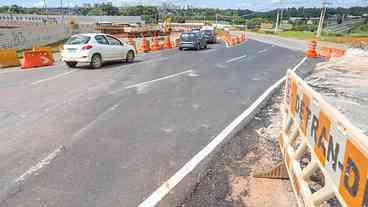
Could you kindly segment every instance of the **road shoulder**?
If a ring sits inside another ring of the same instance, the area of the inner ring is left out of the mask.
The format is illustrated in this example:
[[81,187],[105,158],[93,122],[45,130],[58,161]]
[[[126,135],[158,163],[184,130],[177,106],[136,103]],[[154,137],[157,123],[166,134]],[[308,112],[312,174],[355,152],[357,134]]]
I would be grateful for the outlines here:
[[193,206],[209,206],[214,207],[227,206],[231,207],[254,206],[276,206],[291,207],[297,205],[292,189],[288,180],[275,180],[254,178],[253,173],[258,170],[269,169],[277,163],[281,161],[281,157],[277,142],[277,137],[280,130],[281,118],[279,111],[282,98],[280,90],[253,120],[250,124],[234,136],[231,141],[225,144],[213,158],[209,163],[206,173],[191,195],[185,200],[181,206],[189,207]]

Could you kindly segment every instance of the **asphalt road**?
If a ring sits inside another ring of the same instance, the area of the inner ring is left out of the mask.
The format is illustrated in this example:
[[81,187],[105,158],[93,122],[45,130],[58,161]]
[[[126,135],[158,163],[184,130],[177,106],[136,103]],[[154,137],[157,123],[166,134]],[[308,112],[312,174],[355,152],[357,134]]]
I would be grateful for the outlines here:
[[0,193],[6,196],[0,206],[13,207],[21,206],[34,207],[45,206],[86,207],[137,206],[206,145],[241,112],[248,107],[270,86],[284,75],[287,69],[297,64],[303,57],[303,53],[263,43],[250,40],[248,42],[233,48],[225,48],[223,44],[212,45],[210,49],[201,51],[180,51],[175,50],[149,54],[139,56],[134,64],[110,64],[100,70],[90,70],[85,67],[70,69],[60,64],[48,68],[28,71],[0,70],[0,146]]

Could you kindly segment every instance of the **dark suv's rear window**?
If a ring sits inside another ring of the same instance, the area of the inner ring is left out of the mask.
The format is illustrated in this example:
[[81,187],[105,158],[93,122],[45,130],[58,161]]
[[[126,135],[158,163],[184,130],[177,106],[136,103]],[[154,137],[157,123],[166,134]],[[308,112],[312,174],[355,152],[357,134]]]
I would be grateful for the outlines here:
[[203,32],[207,35],[214,35],[214,31],[212,30],[204,30]]
[[191,41],[195,39],[197,35],[198,34],[192,33],[183,33],[181,36],[181,40],[184,41]]

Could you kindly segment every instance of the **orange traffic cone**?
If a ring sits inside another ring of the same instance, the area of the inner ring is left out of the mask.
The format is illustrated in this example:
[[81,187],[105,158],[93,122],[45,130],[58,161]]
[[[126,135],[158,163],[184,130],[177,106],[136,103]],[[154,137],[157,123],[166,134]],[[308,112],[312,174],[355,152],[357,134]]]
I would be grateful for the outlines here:
[[175,41],[175,45],[176,47],[180,47],[180,38],[177,38]]
[[172,46],[170,41],[170,37],[168,36],[166,36],[164,40],[164,43],[163,48],[166,49],[172,49]]
[[223,36],[223,39],[227,47],[230,47],[231,45],[231,39],[229,37],[225,36],[224,38]]
[[133,46],[135,49],[136,50],[137,50],[136,46],[136,42],[134,38],[133,37],[129,37],[131,38],[128,38],[128,44]]
[[307,52],[305,53],[306,57],[311,58],[316,58],[318,55],[316,50],[317,44],[318,43],[314,40],[310,41]]
[[151,44],[149,40],[145,40],[147,41],[147,52],[150,52],[151,50]]
[[146,53],[150,51],[149,44],[148,40],[144,37],[143,36],[141,47],[140,45],[139,52]]
[[151,49],[151,51],[157,51],[161,50],[161,49],[157,36],[155,37],[153,37],[153,41]]
[[244,42],[245,40],[245,34],[243,32],[241,35],[241,42]]
[[239,36],[236,36],[236,42],[237,44],[241,43],[240,38]]
[[235,46],[237,44],[236,42],[236,40],[237,42],[236,37],[231,37],[231,46]]

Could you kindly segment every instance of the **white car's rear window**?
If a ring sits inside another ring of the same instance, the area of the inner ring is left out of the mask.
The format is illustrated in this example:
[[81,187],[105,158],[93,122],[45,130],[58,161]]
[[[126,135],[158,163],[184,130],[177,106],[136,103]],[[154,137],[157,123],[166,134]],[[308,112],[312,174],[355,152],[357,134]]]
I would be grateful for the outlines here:
[[79,35],[77,36],[73,36],[67,40],[66,44],[69,45],[78,45],[85,44],[89,42],[90,38],[89,36]]

